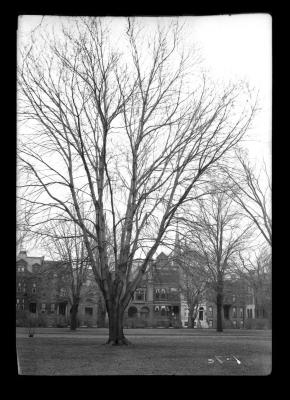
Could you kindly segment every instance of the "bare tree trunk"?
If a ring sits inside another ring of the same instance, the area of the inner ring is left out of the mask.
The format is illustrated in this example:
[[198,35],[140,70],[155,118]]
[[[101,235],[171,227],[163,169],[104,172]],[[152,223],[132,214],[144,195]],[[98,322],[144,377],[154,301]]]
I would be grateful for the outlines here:
[[196,317],[196,313],[194,311],[194,307],[190,307],[189,309],[188,320],[188,328],[192,329],[193,327],[194,329],[194,324]]
[[192,328],[192,329],[194,328],[195,316],[190,316],[189,319],[188,324],[188,328]]
[[75,330],[77,329],[77,325],[78,325],[77,321],[78,309],[79,303],[74,303],[71,308],[70,313],[70,330],[74,331]]
[[125,338],[125,336],[123,330],[123,325],[124,311],[123,307],[118,304],[113,304],[115,305],[111,305],[108,309],[109,325],[109,338],[107,342],[106,341],[107,344],[118,345],[127,345],[131,343]]
[[217,332],[221,332],[223,331],[222,316],[223,297],[222,286],[219,285],[218,287],[217,296]]

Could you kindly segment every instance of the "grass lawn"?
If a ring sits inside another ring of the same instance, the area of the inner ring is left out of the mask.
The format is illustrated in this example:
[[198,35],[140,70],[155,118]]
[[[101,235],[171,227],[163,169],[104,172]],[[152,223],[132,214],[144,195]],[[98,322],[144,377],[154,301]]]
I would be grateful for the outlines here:
[[[24,330],[17,332],[17,349],[19,373],[25,375],[265,375],[271,373],[271,337],[269,333],[245,331],[238,333],[231,331],[218,334],[214,331],[167,330],[127,330],[127,338],[133,343],[128,346],[105,346],[106,330],[79,331],[71,333],[67,330],[38,330],[34,338],[28,338]],[[236,357],[241,363],[239,364],[232,356]],[[215,360],[210,364],[209,359]],[[215,356],[221,356],[217,360]]]

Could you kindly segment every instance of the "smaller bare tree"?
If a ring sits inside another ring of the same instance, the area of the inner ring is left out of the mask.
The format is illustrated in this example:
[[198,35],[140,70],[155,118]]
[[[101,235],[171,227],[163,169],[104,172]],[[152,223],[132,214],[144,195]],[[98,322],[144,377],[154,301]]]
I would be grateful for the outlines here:
[[194,324],[198,313],[198,310],[206,290],[209,279],[209,275],[207,270],[205,261],[201,255],[186,243],[181,246],[181,252],[177,260],[177,264],[179,265],[181,272],[180,289],[188,307],[188,328],[194,328]]
[[231,262],[237,255],[239,250],[244,248],[251,233],[251,225],[242,226],[242,216],[234,206],[234,202],[225,191],[218,191],[215,186],[212,191],[211,195],[196,200],[196,208],[188,212],[186,217],[182,219],[187,231],[186,235],[205,261],[205,267],[209,275],[212,286],[215,290],[216,294],[217,314],[217,331],[223,332],[222,313],[224,290],[224,280],[230,268]]
[[[49,227],[46,227],[46,234],[42,237],[42,241],[46,246],[48,252],[53,260],[60,260],[58,268],[58,273],[65,285],[70,305],[70,330],[76,330],[77,326],[77,321],[78,309],[81,297],[84,293],[84,284],[90,277],[89,261],[81,230],[78,226],[67,221],[64,220],[57,223],[51,222]],[[89,286],[84,294],[89,295]],[[94,289],[91,294],[94,294],[95,288]]]

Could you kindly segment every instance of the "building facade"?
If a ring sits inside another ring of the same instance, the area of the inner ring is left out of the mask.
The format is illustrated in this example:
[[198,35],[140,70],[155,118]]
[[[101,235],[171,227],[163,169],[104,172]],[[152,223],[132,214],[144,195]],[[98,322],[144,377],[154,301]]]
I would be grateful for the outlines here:
[[[186,328],[188,324],[188,314],[189,310],[180,286],[181,275],[182,273],[178,267],[172,261],[172,257],[161,253],[152,264],[147,275],[140,286],[136,291],[125,313],[125,327],[153,327],[165,327]],[[256,297],[253,289],[246,280],[232,276],[225,279],[224,286],[224,294],[222,314],[223,320],[223,328],[228,329],[261,328],[270,328],[270,316],[265,310],[257,315],[257,306]],[[216,294],[209,285],[204,293],[200,303],[194,325],[197,328],[211,328],[216,329],[217,325],[217,309],[215,300]]]
[[[25,251],[21,251],[17,257],[16,266],[16,324],[19,326],[25,326],[32,323],[39,326],[47,326],[64,327],[69,325],[70,321],[70,297],[68,291],[68,285],[66,280],[66,276],[60,273],[59,263],[52,261],[45,261],[43,257],[29,257]],[[104,326],[105,320],[104,304],[99,290],[95,282],[89,276],[82,286],[81,295],[81,299],[78,310],[78,320],[79,326]]]
[[139,287],[135,292],[133,297],[125,313],[124,327],[131,327],[181,327],[181,307],[179,286],[180,274],[179,270],[163,252],[157,258],[150,266],[149,270],[143,281]]

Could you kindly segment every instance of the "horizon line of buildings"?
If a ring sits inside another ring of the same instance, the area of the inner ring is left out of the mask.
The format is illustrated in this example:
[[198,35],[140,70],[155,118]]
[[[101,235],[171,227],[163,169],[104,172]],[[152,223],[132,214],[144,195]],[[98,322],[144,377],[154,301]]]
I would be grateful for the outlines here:
[[[27,252],[23,250],[17,255],[16,266],[16,325],[23,326],[33,319],[38,325],[63,327],[70,325],[70,303],[68,289],[64,277],[59,275],[58,262],[44,260],[44,257],[35,257],[27,256]],[[184,295],[180,289],[181,271],[172,260],[171,256],[160,253],[153,262],[148,272],[135,292],[126,310],[124,320],[124,327],[130,328],[147,327],[168,327],[183,328],[187,327],[189,309]],[[244,279],[225,279],[225,285],[223,307],[223,328],[245,328],[258,327],[252,322],[258,319],[264,323],[260,327],[271,327],[269,309],[258,309],[253,290]],[[78,312],[79,326],[105,327],[109,324],[102,295],[94,279],[88,276],[82,287],[81,296]],[[216,328],[216,322],[217,312],[214,292],[210,287],[205,292],[199,304],[194,325],[198,328]]]

